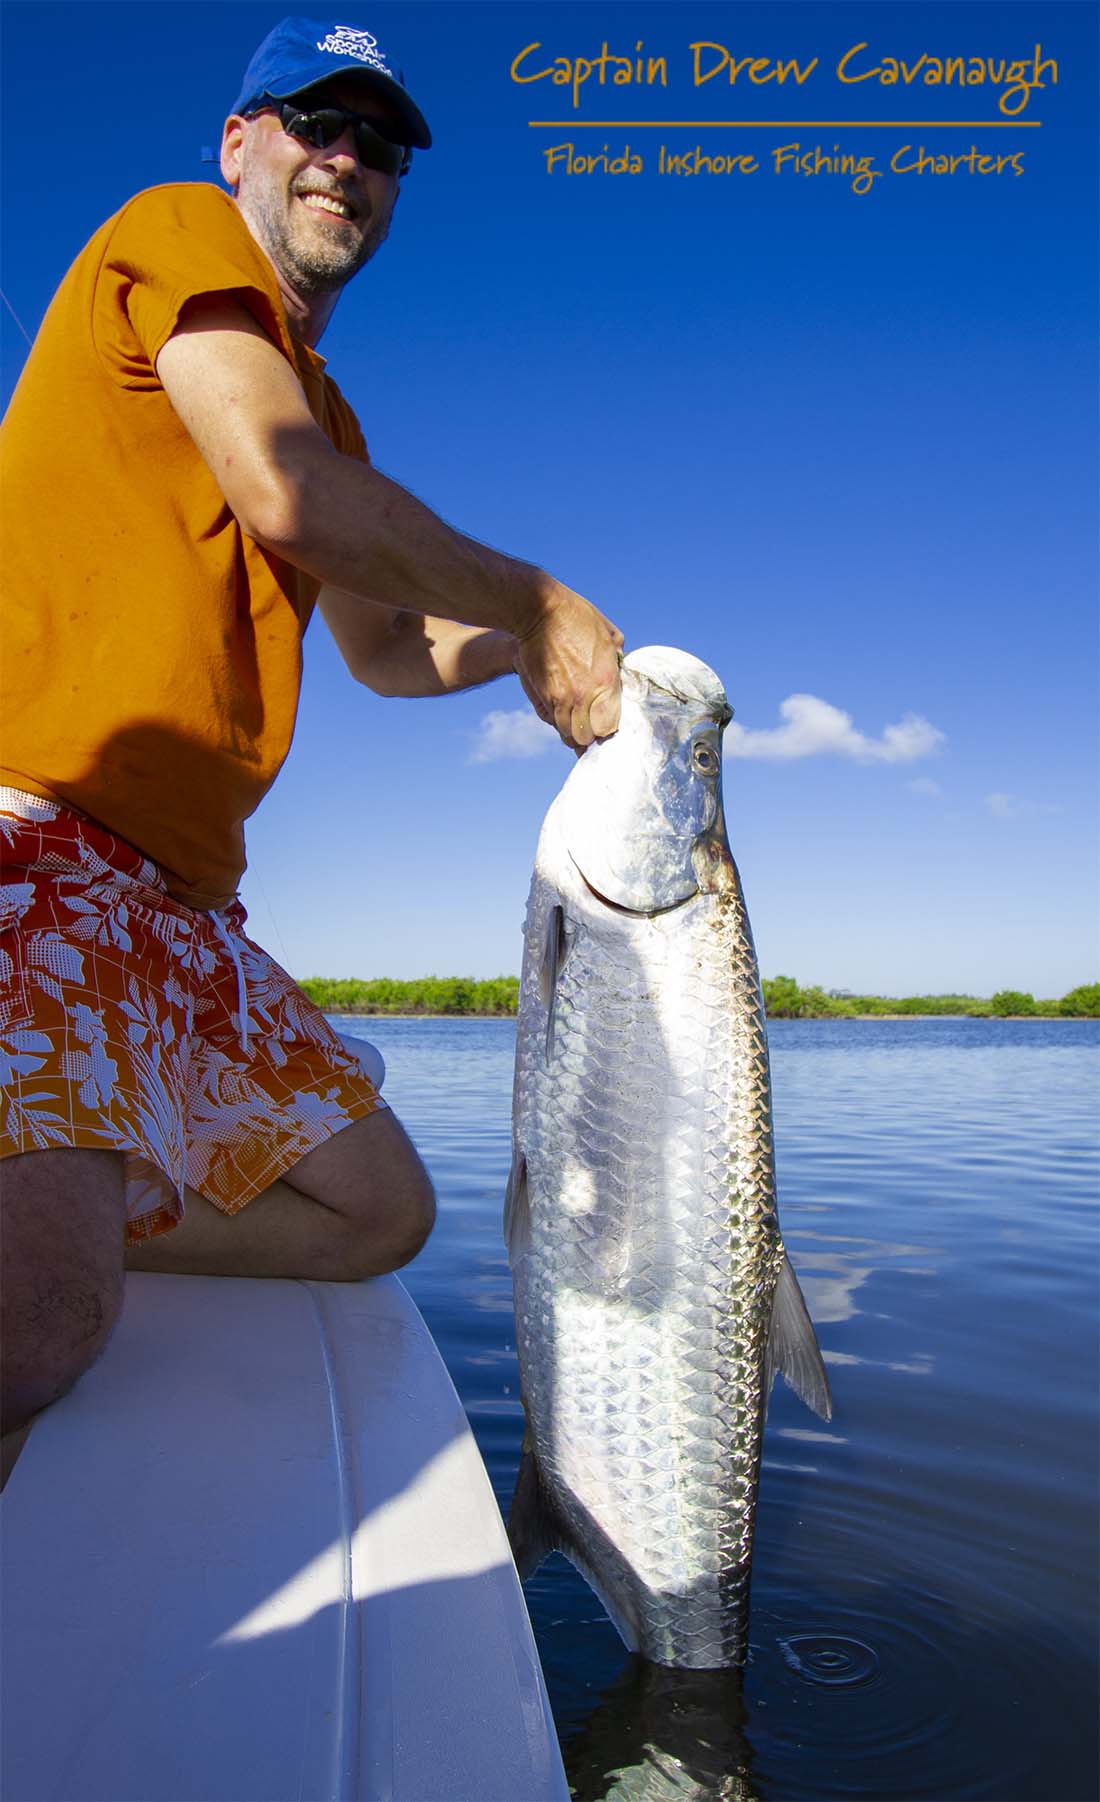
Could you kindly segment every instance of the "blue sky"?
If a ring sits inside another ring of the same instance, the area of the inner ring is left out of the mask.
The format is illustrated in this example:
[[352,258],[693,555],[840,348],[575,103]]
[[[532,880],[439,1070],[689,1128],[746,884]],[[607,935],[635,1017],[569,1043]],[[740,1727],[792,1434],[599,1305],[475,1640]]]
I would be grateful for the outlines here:
[[[437,3],[364,5],[330,16],[374,30],[433,125],[435,149],[417,157],[387,246],[347,292],[321,348],[361,419],[375,462],[464,530],[552,569],[613,616],[631,644],[675,643],[706,659],[724,679],[737,715],[726,770],[727,816],[765,972],[878,993],[1018,986],[1049,995],[1096,976],[1095,11],[1089,4],[651,4]],[[351,682],[319,619],[309,630],[299,733],[282,777],[251,824],[245,893],[254,932],[297,976],[513,972],[538,825],[571,760],[531,732],[515,680],[446,701],[383,701]],[[203,160],[254,46],[284,10],[264,3],[56,4],[11,0],[4,10],[3,292],[32,335],[72,255],[127,196],[158,181],[217,179]],[[860,43],[850,74],[920,57],[1056,58],[1059,74],[1009,116],[1004,87],[840,83],[836,63]],[[665,56],[668,85],[583,87],[511,80],[512,58],[536,42],[521,71],[598,54],[605,39],[612,54]],[[691,82],[693,41],[817,67],[803,83]],[[869,156],[883,173],[864,194],[844,174],[774,171],[773,152],[789,144]],[[1023,174],[892,172],[889,163],[970,150],[1020,159]],[[659,147],[757,157],[751,175],[661,175]],[[637,175],[548,172],[545,151],[641,154]],[[3,390],[10,394],[27,346],[5,312]],[[755,122],[668,129],[668,120]],[[655,122],[585,128],[583,119]]]

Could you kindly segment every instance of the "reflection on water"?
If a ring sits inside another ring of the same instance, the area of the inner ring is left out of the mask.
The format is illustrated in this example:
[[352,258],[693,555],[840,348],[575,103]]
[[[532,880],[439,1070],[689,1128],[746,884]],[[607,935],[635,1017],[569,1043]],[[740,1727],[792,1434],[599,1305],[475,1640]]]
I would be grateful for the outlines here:
[[[784,1228],[784,1238],[800,1269],[800,1278],[812,1316],[817,1324],[846,1320],[859,1310],[855,1292],[886,1263],[900,1258],[929,1260],[937,1255],[937,1248],[928,1245],[900,1244],[812,1232],[802,1227],[794,1234]],[[906,1265],[897,1267],[909,1274],[933,1275],[935,1269],[926,1263],[921,1266]],[[826,1250],[827,1245],[843,1249]]]
[[562,1751],[571,1790],[578,1802],[749,1802],[756,1802],[750,1774],[751,1750],[743,1734],[744,1710],[738,1672],[671,1671],[631,1656],[616,1682],[600,1697],[598,1705],[581,1730],[563,1742]]
[[[555,1556],[526,1587],[556,1717],[577,1797],[758,1797],[764,1802],[988,1797],[991,1802],[1095,1802],[1095,1618],[1097,1025],[1089,1021],[776,1022],[771,1029],[781,1216],[833,1378],[835,1413],[829,1431],[814,1431],[782,1383],[771,1398],[754,1560],[750,1660],[735,1707],[727,1679],[660,1673],[629,1659],[580,1577]],[[406,1274],[462,1394],[501,1503],[508,1503],[523,1425],[500,1216],[510,1148],[511,1022],[383,1020],[360,1027],[387,1055],[387,1094],[421,1148],[440,1190],[441,1220],[428,1250]]]

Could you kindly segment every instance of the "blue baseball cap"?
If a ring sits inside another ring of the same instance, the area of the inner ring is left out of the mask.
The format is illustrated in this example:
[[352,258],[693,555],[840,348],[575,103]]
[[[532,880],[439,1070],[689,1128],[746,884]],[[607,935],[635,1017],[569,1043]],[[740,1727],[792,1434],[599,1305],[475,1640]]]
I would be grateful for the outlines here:
[[408,131],[407,143],[418,148],[429,148],[432,140],[427,122],[405,89],[402,76],[390,67],[375,36],[363,28],[346,24],[290,16],[273,28],[257,49],[246,70],[241,92],[230,110],[235,115],[246,115],[268,99],[281,100],[293,98],[336,76],[352,76],[386,97]]

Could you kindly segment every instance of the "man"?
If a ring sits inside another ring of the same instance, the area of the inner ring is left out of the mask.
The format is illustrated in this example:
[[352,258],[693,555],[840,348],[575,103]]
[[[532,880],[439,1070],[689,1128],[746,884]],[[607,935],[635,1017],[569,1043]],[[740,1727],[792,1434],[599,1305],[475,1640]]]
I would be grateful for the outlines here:
[[242,933],[243,826],[286,756],[297,701],[301,637],[316,600],[354,676],[381,694],[438,694],[516,671],[534,707],[577,749],[617,728],[619,632],[586,601],[542,571],[466,539],[369,464],[357,422],[314,351],[344,286],[384,241],[411,150],[430,146],[429,128],[368,31],[288,18],[259,47],[223,133],[221,168],[233,196],[200,184],[140,193],[95,235],[56,295],[11,406],[4,434],[6,625],[0,831],[6,850],[0,941],[0,1148],[3,1152],[5,1428],[15,1428],[68,1389],[100,1352],[119,1314],[125,1266],[144,1270],[351,1279],[397,1268],[417,1252],[432,1226],[434,1195],[420,1160],[368,1075],[283,972]]

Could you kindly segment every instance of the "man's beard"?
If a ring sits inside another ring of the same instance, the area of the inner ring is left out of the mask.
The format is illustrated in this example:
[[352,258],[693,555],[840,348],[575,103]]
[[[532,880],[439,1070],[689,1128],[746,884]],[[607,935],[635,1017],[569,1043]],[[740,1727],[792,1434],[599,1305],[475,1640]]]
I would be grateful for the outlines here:
[[364,235],[333,232],[330,238],[323,230],[311,236],[308,243],[294,233],[290,225],[297,202],[292,194],[283,199],[274,195],[266,183],[243,184],[238,199],[268,257],[303,298],[313,298],[326,293],[338,292],[368,261],[388,236],[389,218],[374,218]]

